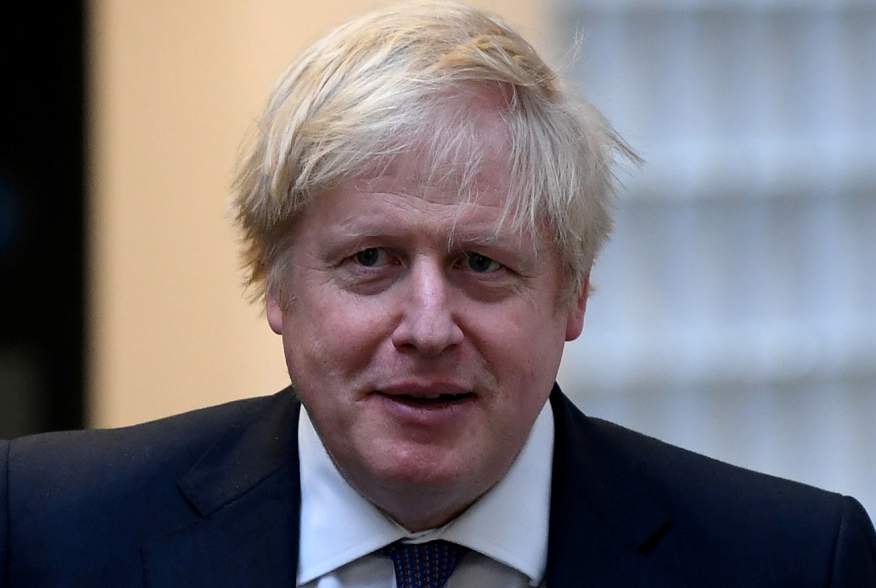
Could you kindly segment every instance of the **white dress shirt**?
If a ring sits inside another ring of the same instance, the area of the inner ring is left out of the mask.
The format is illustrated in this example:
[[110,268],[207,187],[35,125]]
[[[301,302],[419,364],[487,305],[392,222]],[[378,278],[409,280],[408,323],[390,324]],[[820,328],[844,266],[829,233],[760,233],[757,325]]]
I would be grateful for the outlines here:
[[461,560],[445,588],[520,588],[542,586],[546,563],[554,426],[551,407],[547,402],[538,417],[522,450],[503,479],[458,517],[440,528],[412,533],[395,522],[354,490],[341,475],[328,455],[303,406],[298,429],[301,488],[301,518],[297,586],[304,588],[395,588],[393,565],[389,558],[373,552],[400,539],[421,542],[443,539],[472,549]]

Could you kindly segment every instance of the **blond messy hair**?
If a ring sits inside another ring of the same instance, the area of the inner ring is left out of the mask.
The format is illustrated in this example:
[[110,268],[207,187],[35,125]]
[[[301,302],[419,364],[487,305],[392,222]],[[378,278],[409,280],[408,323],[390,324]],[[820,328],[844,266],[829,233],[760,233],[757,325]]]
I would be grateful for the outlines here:
[[277,83],[237,173],[233,203],[236,220],[242,231],[247,286],[253,288],[255,300],[282,282],[292,222],[309,201],[342,182],[390,164],[393,158],[416,150],[431,167],[430,177],[452,178],[461,199],[476,198],[476,178],[484,155],[473,120],[460,100],[471,100],[479,88],[503,97],[497,103],[509,140],[510,190],[505,217],[517,230],[547,230],[562,258],[568,294],[579,293],[584,278],[611,229],[612,164],[616,153],[633,160],[637,158],[594,107],[569,92],[526,40],[495,16],[459,3],[410,1],[351,20],[317,42],[293,62]]

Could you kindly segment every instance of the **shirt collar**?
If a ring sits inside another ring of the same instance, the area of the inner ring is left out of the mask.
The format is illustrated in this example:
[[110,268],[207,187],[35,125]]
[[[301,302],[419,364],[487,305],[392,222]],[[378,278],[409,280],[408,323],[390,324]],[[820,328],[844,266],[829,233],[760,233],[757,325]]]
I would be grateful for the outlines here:
[[400,539],[421,542],[443,539],[463,545],[519,571],[527,576],[534,587],[543,580],[546,564],[554,426],[550,403],[545,403],[520,453],[505,476],[491,489],[458,517],[443,527],[419,532],[411,532],[399,525],[354,490],[341,475],[328,455],[303,406],[300,415],[298,429],[301,488],[301,513],[298,584],[306,583]]

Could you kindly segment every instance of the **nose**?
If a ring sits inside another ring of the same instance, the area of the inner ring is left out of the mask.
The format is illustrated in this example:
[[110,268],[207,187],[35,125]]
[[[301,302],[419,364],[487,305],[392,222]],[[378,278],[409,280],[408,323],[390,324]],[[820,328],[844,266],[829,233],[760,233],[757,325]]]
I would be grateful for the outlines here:
[[392,341],[397,350],[407,353],[416,353],[425,356],[437,356],[459,344],[463,339],[463,332],[458,323],[453,311],[453,289],[440,265],[429,260],[413,264],[400,290],[401,318],[392,335]]

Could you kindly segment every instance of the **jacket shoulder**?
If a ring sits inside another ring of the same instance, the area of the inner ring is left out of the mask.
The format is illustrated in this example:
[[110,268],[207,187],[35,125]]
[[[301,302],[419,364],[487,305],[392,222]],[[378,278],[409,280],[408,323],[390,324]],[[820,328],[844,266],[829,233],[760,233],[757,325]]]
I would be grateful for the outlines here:
[[834,515],[842,498],[839,494],[804,484],[730,464],[665,442],[598,418],[587,417],[595,438],[612,459],[633,468],[657,488],[662,497],[677,507],[703,508],[703,515],[710,513],[718,516],[737,506],[744,511],[780,514],[787,512],[791,515]]
[[663,505],[671,521],[665,539],[683,559],[697,563],[688,570],[700,582],[709,583],[720,577],[735,577],[744,585],[781,585],[790,581],[797,585],[861,586],[876,583],[876,535],[867,513],[855,499],[797,482],[742,468],[678,447],[599,419],[588,418],[593,438],[607,457],[628,472],[635,472],[636,479]]
[[124,428],[50,433],[10,440],[6,459],[7,553],[10,577],[19,578],[25,584],[42,576],[48,566],[67,574],[110,574],[115,585],[140,585],[142,570],[138,548],[147,538],[172,533],[200,519],[179,488],[178,482],[211,448],[226,442],[288,401],[291,393],[288,389],[276,395],[242,400]]
[[145,476],[154,471],[166,476],[176,463],[183,468],[203,452],[223,434],[245,425],[269,406],[273,397],[268,396],[235,401],[131,426],[118,428],[53,432],[18,438],[11,441],[8,455],[11,484],[39,483],[47,494],[54,484],[65,484],[77,480],[92,480],[97,487],[103,482],[122,482],[126,476]]

